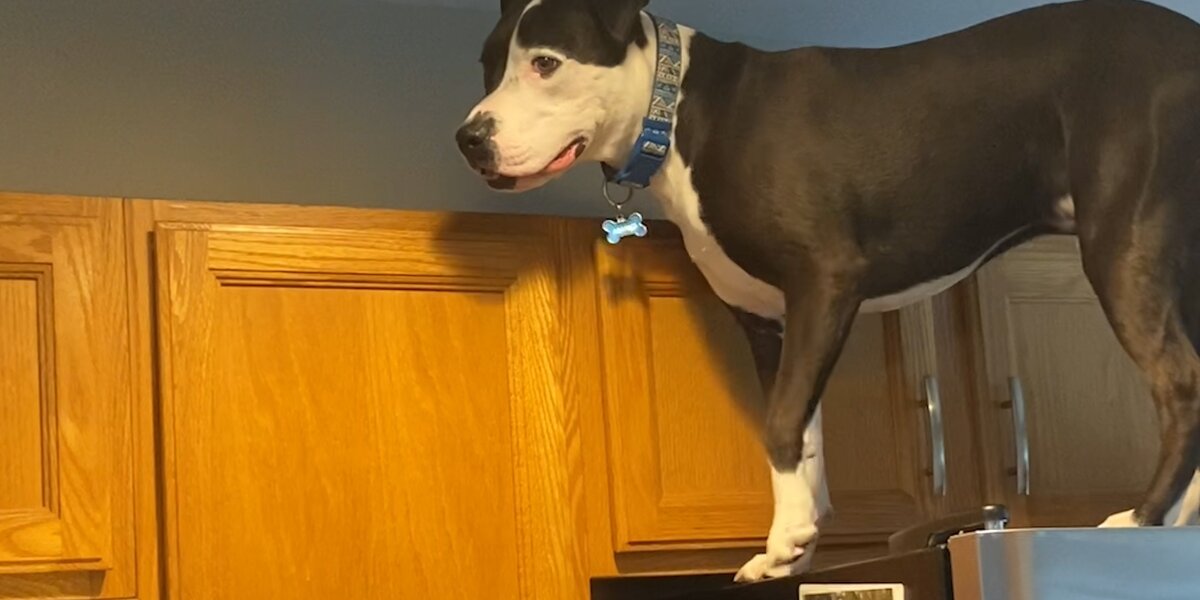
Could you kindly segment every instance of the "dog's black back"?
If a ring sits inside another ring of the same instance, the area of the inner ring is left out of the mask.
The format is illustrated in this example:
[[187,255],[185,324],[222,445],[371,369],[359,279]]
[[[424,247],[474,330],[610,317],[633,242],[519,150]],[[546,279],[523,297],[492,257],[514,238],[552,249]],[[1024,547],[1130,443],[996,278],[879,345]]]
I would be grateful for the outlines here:
[[[680,151],[692,166],[706,221],[729,254],[754,275],[779,285],[795,262],[788,248],[864,264],[861,295],[870,299],[964,268],[1004,238],[1018,232],[994,253],[1043,232],[1074,230],[1070,217],[1059,212],[1061,198],[1087,203],[1090,194],[1074,194],[1082,173],[1070,173],[1069,156],[1073,139],[1108,136],[1125,126],[1186,130],[1200,114],[1194,93],[1200,83],[1200,28],[1178,14],[1141,2],[1096,0],[1029,10],[929,41],[881,50],[811,48],[782,53],[764,53],[698,36],[692,46],[693,67],[685,81],[680,116]],[[1092,176],[1109,178],[1128,167],[1117,163]]]

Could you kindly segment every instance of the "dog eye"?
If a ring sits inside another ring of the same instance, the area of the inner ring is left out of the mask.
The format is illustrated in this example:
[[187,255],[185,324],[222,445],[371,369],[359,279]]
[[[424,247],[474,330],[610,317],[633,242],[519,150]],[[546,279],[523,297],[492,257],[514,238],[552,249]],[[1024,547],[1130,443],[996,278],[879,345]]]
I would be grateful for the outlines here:
[[555,58],[547,56],[540,56],[533,59],[532,64],[535,71],[544,77],[549,76],[557,70],[561,64],[561,61]]

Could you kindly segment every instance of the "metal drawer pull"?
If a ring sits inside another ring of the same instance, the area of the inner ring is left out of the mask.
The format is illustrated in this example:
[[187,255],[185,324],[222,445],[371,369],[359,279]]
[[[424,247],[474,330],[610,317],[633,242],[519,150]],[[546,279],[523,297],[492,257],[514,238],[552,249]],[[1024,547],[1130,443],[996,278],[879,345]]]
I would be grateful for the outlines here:
[[945,496],[947,492],[947,470],[944,427],[940,391],[937,378],[933,376],[929,376],[924,379],[925,397],[925,404],[928,412],[929,422],[931,461],[933,492],[934,496]]
[[1016,457],[1016,464],[1017,494],[1024,496],[1030,496],[1030,446],[1028,434],[1025,397],[1022,384],[1019,377],[1014,376],[1009,378],[1009,393],[1010,401],[1004,405],[1012,410],[1014,437]]

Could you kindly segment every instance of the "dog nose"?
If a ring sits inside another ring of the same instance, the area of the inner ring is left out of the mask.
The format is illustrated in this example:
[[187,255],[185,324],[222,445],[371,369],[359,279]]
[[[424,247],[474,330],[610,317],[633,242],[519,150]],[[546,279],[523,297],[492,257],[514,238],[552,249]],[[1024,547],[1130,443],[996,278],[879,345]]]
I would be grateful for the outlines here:
[[495,120],[487,114],[480,114],[472,118],[459,129],[456,134],[456,140],[460,151],[472,167],[481,170],[486,170],[494,167],[494,145],[491,140],[495,130]]
[[464,153],[474,151],[486,143],[488,133],[483,123],[474,120],[462,126],[457,133],[457,140],[460,148]]

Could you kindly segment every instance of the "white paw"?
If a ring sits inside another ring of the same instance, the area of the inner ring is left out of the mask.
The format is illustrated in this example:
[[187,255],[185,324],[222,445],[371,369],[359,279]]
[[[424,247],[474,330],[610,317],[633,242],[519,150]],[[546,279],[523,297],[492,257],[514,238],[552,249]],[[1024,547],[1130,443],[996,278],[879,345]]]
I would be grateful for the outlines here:
[[1099,525],[1099,528],[1134,528],[1139,526],[1134,517],[1134,510],[1130,510],[1115,514],[1108,517],[1103,523]]
[[807,568],[807,564],[802,565],[801,563],[811,563],[811,558],[802,557],[792,562],[780,563],[777,559],[765,554],[758,554],[743,566],[735,576],[735,582],[742,583],[751,583],[771,579],[775,579],[803,573]]
[[740,569],[735,577],[735,582],[753,582],[801,574],[807,571],[811,565],[818,535],[818,528],[813,525],[793,525],[772,532],[768,539],[766,552],[755,556]]

